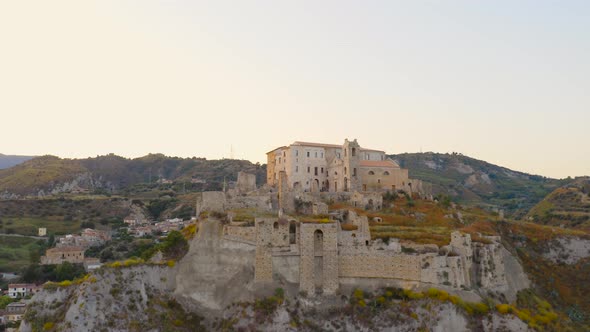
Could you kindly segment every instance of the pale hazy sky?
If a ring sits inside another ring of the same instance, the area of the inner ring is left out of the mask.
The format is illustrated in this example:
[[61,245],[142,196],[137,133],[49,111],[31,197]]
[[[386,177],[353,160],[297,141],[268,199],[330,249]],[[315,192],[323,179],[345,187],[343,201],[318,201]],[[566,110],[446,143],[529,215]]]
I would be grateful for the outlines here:
[[0,154],[52,154],[64,157],[84,157],[112,153],[134,158],[154,151],[176,156],[230,157],[231,145],[236,158],[265,162],[265,152],[296,140],[340,143],[346,138],[357,138],[362,146],[383,149],[390,153],[429,151],[460,153],[518,170],[554,177],[590,174],[590,1],[303,1],[6,1],[0,3]]

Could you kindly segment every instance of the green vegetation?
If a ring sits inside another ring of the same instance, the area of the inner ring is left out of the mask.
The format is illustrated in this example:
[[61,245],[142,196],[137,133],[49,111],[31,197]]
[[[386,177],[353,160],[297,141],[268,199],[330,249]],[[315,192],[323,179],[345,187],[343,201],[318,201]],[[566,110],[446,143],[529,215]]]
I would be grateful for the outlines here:
[[427,153],[406,154],[392,155],[393,159],[398,161],[401,167],[408,168],[410,177],[431,183],[435,195],[442,194],[451,196],[452,199],[462,203],[480,204],[486,206],[497,206],[505,210],[509,216],[522,217],[535,205],[554,189],[570,181],[566,180],[557,180],[514,171],[455,153],[451,154]]
[[171,231],[164,240],[160,243],[148,249],[141,254],[141,257],[146,260],[152,257],[156,252],[161,251],[166,259],[173,259],[177,260],[183,257],[188,251],[189,247],[188,242],[183,235],[183,234],[177,231]]
[[72,280],[82,276],[85,274],[85,270],[82,264],[72,264],[68,262],[64,262],[63,264],[57,265],[46,265],[32,264],[26,267],[22,272],[21,281],[28,283],[42,284],[48,281],[56,281],[58,282],[66,280]]
[[429,301],[433,301],[441,303],[451,303],[463,312],[468,318],[475,319],[486,315],[494,310],[501,314],[512,314],[528,324],[531,329],[556,331],[563,330],[566,326],[558,321],[559,315],[554,311],[549,303],[539,298],[530,290],[523,291],[518,294],[518,300],[516,304],[495,304],[489,301],[483,302],[468,302],[443,290],[431,288],[423,292],[418,292],[407,289],[395,288],[386,288],[374,294],[366,293],[359,289],[354,290],[350,298],[350,303],[353,308],[354,315],[369,328],[375,316],[382,310],[394,306],[399,306],[408,317],[417,318],[416,313],[403,304],[406,302],[419,301],[421,308],[430,308]]
[[[188,158],[168,157],[161,154],[150,154],[141,158],[129,159],[111,154],[94,158],[80,159],[62,159],[52,156],[37,157],[8,169],[0,169],[0,193],[5,191],[21,195],[35,195],[41,190],[49,191],[57,184],[70,181],[84,174],[89,174],[95,179],[101,179],[103,186],[82,181],[81,186],[92,194],[107,195],[118,194],[131,195],[139,195],[160,190],[181,193],[189,191],[220,190],[224,181],[235,181],[238,171],[246,171],[256,174],[258,183],[264,183],[266,176],[266,170],[264,166],[243,160],[224,159],[220,160],[207,160],[203,158]],[[157,183],[160,177],[175,181],[172,183],[161,184]],[[113,184],[114,188],[106,187],[106,183]],[[203,181],[193,183],[191,179],[198,179]]]
[[44,241],[30,238],[22,237],[0,236],[0,272],[13,272],[18,271],[39,259],[40,253],[45,247]]
[[581,229],[590,230],[590,198],[589,194],[590,182],[590,178],[578,178],[565,186],[555,190],[542,201],[532,208],[527,217],[532,218],[534,222],[542,224],[559,226],[563,225],[567,227]]
[[81,230],[81,224],[79,221],[69,220],[64,220],[64,218],[56,217],[41,218],[31,217],[17,218],[12,217],[8,218],[2,218],[2,222],[0,225],[0,231],[6,234],[16,234],[32,236],[38,236],[38,228],[47,228],[48,233],[51,233],[59,235],[69,234],[77,232]]

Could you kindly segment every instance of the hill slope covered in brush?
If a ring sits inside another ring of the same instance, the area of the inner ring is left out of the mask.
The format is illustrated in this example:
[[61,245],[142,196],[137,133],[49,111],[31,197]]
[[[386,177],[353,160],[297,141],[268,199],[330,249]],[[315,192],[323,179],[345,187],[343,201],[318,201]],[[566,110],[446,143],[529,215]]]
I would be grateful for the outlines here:
[[168,180],[183,186],[187,189],[204,190],[220,190],[224,180],[229,181],[235,180],[239,171],[244,171],[256,174],[259,183],[264,183],[266,170],[264,166],[253,164],[249,161],[228,159],[218,160],[207,160],[203,158],[190,158],[168,157],[161,154],[152,154],[139,158],[129,159],[111,154],[94,158],[80,159],[64,159],[53,156],[43,156],[32,159],[8,169],[0,170],[0,193],[5,197],[10,197],[32,195],[41,195],[81,190],[115,192],[140,184]]
[[459,154],[411,153],[389,156],[398,162],[401,167],[409,169],[409,177],[419,179],[431,183],[435,195],[441,194],[448,195],[455,200],[462,203],[472,203],[504,209],[506,213],[515,217],[522,217],[536,204],[555,189],[570,181],[554,179],[511,170],[507,168],[495,165]]
[[35,157],[30,156],[24,156],[8,155],[0,154],[0,169],[3,169],[12,167]]

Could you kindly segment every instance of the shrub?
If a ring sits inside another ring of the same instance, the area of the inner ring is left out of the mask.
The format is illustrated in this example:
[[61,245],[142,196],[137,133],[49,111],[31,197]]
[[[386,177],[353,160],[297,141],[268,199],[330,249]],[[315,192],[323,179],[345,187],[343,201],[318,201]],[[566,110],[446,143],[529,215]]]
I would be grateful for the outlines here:
[[49,331],[49,330],[53,329],[54,325],[54,323],[52,322],[46,322],[43,326],[43,330],[45,331]]
[[496,305],[496,309],[499,313],[503,314],[506,314],[511,312],[511,306],[507,304],[498,304]]

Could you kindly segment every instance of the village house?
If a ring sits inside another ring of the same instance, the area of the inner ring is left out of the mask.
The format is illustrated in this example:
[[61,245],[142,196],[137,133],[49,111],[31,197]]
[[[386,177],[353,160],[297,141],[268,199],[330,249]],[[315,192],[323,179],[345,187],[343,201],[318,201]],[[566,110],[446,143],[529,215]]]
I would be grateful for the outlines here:
[[140,224],[140,220],[139,222],[138,218],[131,216],[129,216],[123,219],[124,223],[131,227]]
[[105,231],[101,231],[87,228],[82,231],[80,235],[74,234],[69,234],[65,236],[60,238],[56,244],[57,247],[67,247],[76,246],[81,247],[86,249],[91,247],[98,246],[102,245],[112,239],[109,233]]
[[8,287],[8,295],[9,297],[14,299],[19,298],[23,298],[29,295],[33,295],[41,289],[41,287],[34,284],[9,284]]
[[280,173],[284,172],[290,190],[312,192],[336,192],[402,190],[413,192],[417,190],[412,187],[412,181],[408,178],[408,169],[403,169],[394,161],[388,158],[384,151],[360,147],[356,140],[350,141],[346,139],[343,145],[302,142],[297,141],[290,145],[277,148],[267,153],[267,183],[272,186],[278,186]]
[[11,322],[21,321],[24,315],[26,307],[26,304],[22,302],[15,302],[8,304],[6,307],[5,320]]
[[84,264],[83,264],[86,271],[89,272],[97,269],[101,267],[102,265],[102,263],[100,263],[100,259],[97,258],[87,257],[84,260]]
[[68,247],[60,247],[52,248],[47,250],[44,256],[41,257],[41,265],[61,264],[65,262],[76,263],[84,263],[84,248],[77,246],[70,246]]

